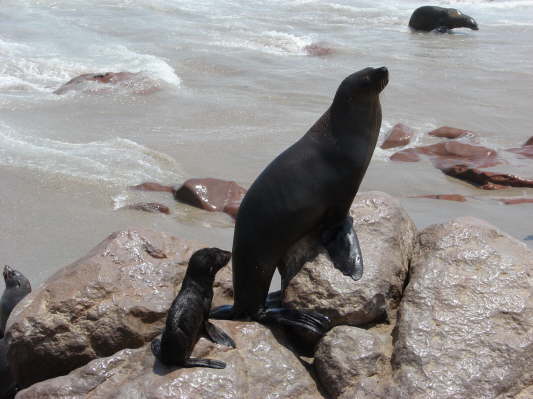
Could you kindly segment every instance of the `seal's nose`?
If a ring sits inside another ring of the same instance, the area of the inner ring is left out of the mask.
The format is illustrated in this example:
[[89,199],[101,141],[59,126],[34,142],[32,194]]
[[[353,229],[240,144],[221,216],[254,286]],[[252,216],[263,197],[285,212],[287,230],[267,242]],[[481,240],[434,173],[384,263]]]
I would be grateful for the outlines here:
[[479,30],[478,26],[476,22],[472,17],[470,20],[471,25],[471,29],[474,30]]

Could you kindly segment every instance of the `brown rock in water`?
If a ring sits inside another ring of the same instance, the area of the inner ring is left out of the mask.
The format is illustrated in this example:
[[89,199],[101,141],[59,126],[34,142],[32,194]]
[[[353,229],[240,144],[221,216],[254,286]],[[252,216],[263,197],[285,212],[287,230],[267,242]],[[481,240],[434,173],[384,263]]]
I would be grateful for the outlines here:
[[513,199],[499,199],[501,202],[507,205],[512,205],[528,203],[533,203],[533,198],[517,198]]
[[[158,90],[159,86],[156,82],[149,79],[141,73],[123,72],[108,72],[104,73],[96,74],[93,73],[83,74],[72,79],[53,92],[59,95],[64,94],[70,91],[78,91],[94,93],[110,91],[110,87],[117,86],[126,87],[133,90],[136,94],[149,94]],[[95,87],[90,85],[91,81],[102,85]]]
[[315,383],[302,363],[295,354],[282,345],[269,329],[257,323],[247,322],[213,321],[236,341],[236,349],[220,346],[201,338],[193,352],[193,357],[210,358],[224,361],[227,365],[225,369],[220,370],[204,368],[169,368],[156,361],[148,345],[138,349],[125,349],[109,357],[95,360],[83,367],[77,369],[66,375],[36,384],[18,394],[18,399],[43,398],[132,398],[138,397],[155,399],[172,398],[196,398],[200,399],[219,398],[287,398],[317,399],[322,398]]
[[384,345],[380,337],[374,332],[350,326],[337,326],[330,331],[320,342],[316,351],[314,364],[317,376],[324,388],[332,398],[336,398],[348,388],[367,378],[381,373],[386,366],[385,363],[390,360],[385,353]]
[[472,167],[488,167],[500,164],[501,162],[497,157],[497,152],[488,148],[480,146],[451,141],[447,142],[407,149],[395,153],[389,158],[394,161],[415,162],[421,159],[418,155],[427,155],[434,165],[436,167],[440,169],[454,166],[458,164],[465,165]]
[[282,288],[286,287],[283,296],[283,302],[287,307],[303,309],[314,309],[330,317],[333,325],[359,325],[385,319],[393,320],[400,301],[416,234],[416,227],[398,201],[385,193],[377,192],[358,193],[350,210],[363,255],[364,270],[363,277],[357,282],[334,267],[326,251],[319,243],[318,237],[310,236],[301,240],[290,249],[281,269],[282,279]]
[[421,160],[421,158],[418,154],[417,150],[414,148],[410,148],[408,149],[402,150],[397,152],[390,156],[390,160],[394,161],[405,162],[417,162]]
[[442,194],[438,195],[421,195],[410,197],[411,198],[425,198],[432,199],[445,200],[461,202],[465,202],[466,198],[462,195],[456,194]]
[[165,192],[174,193],[175,189],[171,186],[162,185],[162,184],[154,182],[147,182],[134,186],[130,186],[129,189],[133,190],[148,191],[152,191]]
[[441,169],[442,172],[448,176],[456,178],[483,189],[488,190],[493,190],[504,189],[510,187],[528,187],[533,188],[533,180],[507,174],[483,171],[462,165],[454,165],[456,166]]
[[334,53],[334,49],[325,46],[325,45],[317,43],[313,43],[304,47],[304,50],[308,55],[313,56],[321,56],[319,57],[330,55]]
[[415,399],[430,398],[452,399],[459,398],[513,398],[530,389],[533,384],[533,281],[531,273],[533,269],[533,252],[523,243],[483,221],[468,217],[428,227],[419,234],[417,248],[411,263],[410,280],[401,302],[395,334],[395,343],[392,361],[396,386],[403,394],[398,397]]
[[528,146],[533,146],[533,136],[527,140],[523,145],[523,147]]
[[[109,356],[122,349],[141,347],[160,333],[165,321],[167,310],[175,297],[185,273],[188,261],[193,252],[204,246],[150,230],[128,230],[112,234],[84,257],[54,274],[38,289],[24,299],[14,311],[9,321],[10,326],[6,337],[8,344],[8,358],[19,385],[23,388],[40,381],[66,374],[96,358]],[[231,303],[231,269],[226,267],[218,273],[215,284],[213,306]]]
[[398,123],[390,130],[381,146],[382,149],[386,149],[396,147],[408,145],[414,133],[414,130],[407,126],[401,123]]
[[125,206],[118,209],[128,209],[139,210],[151,213],[158,213],[170,214],[170,209],[166,206],[162,204],[158,203],[150,202],[145,202],[141,203],[138,203]]
[[232,181],[228,181],[211,178],[196,178],[187,180],[174,194],[176,200],[204,210],[225,212],[235,217],[239,205],[247,190]]
[[456,128],[452,127],[444,126],[429,132],[428,131],[428,135],[445,138],[452,139],[460,138],[465,136],[474,137],[477,135],[470,131]]

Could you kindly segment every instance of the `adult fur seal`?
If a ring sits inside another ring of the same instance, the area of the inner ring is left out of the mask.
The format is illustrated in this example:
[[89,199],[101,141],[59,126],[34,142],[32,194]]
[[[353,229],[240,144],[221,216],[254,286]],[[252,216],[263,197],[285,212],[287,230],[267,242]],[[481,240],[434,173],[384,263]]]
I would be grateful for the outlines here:
[[167,316],[166,325],[161,338],[152,341],[152,350],[155,356],[163,363],[167,365],[176,365],[186,367],[205,367],[222,369],[227,365],[223,362],[218,360],[190,358],[193,349],[201,333],[205,333],[213,342],[228,346],[235,347],[234,341],[220,329],[208,321],[208,317],[213,295],[213,285],[216,273],[229,262],[232,253],[216,248],[204,248],[194,253],[191,258],[179,293],[173,302]]
[[297,310],[278,307],[269,307],[274,301],[267,301],[268,290],[276,267],[281,267],[282,261],[288,250],[295,242],[313,231],[319,231],[323,242],[336,268],[356,280],[362,277],[363,265],[359,243],[348,212],[368,166],[377,141],[382,118],[379,94],[388,83],[388,72],[385,67],[364,69],[349,76],[341,83],[330,107],[302,138],[273,160],[254,182],[242,201],[237,217],[233,242],[233,273],[234,305],[216,308],[210,315],[215,318],[229,319],[250,318],[257,321],[304,328],[310,333],[323,334],[329,327],[329,319],[321,314],[307,310]]
[[26,277],[16,270],[6,265],[4,268],[3,275],[6,287],[5,291],[0,299],[0,338],[3,337],[6,323],[11,312],[18,302],[31,292],[31,286]]
[[474,30],[478,30],[478,26],[475,20],[471,17],[454,8],[446,8],[434,6],[423,6],[416,9],[411,16],[408,26],[414,30],[425,31],[431,31],[435,30],[442,33],[448,32],[454,28],[466,27]]

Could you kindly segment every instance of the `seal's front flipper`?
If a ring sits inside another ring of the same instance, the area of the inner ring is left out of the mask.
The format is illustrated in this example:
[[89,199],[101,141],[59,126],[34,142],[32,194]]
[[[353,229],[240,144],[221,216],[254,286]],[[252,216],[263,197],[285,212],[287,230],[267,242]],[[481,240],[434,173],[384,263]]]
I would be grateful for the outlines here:
[[160,338],[157,338],[153,340],[151,344],[151,349],[154,356],[158,359],[159,359],[160,352],[161,342]]
[[235,343],[232,338],[228,336],[225,332],[215,325],[208,321],[204,323],[205,330],[207,335],[211,341],[219,344],[234,348],[236,347]]
[[234,310],[233,306],[229,305],[224,305],[213,309],[210,311],[209,318],[227,320],[234,320],[235,316]]
[[223,369],[226,367],[226,363],[222,361],[210,359],[188,358],[190,359],[186,359],[184,363],[184,367],[204,367],[218,369]]
[[363,262],[359,242],[356,234],[353,228],[353,219],[349,216],[344,219],[343,223],[332,228],[322,231],[321,236],[322,243],[326,248],[335,267],[345,275],[349,276],[356,281],[362,278],[363,272]]
[[257,320],[266,324],[273,323],[290,327],[297,327],[309,330],[315,334],[324,335],[331,327],[330,319],[326,316],[310,310],[300,310],[284,308],[271,308],[263,310],[257,314]]
[[432,31],[439,33],[451,33],[451,30],[446,26],[440,26],[436,28]]

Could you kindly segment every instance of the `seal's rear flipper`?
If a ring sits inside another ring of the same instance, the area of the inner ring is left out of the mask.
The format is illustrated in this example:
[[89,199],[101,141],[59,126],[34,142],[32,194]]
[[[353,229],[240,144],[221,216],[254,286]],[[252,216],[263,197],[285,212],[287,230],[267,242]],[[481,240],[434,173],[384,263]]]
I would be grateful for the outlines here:
[[153,340],[151,344],[151,349],[154,356],[158,359],[160,358],[160,350],[161,342],[160,338],[157,338]]
[[258,313],[257,318],[258,321],[266,324],[273,323],[290,327],[297,327],[306,329],[316,334],[323,335],[331,328],[331,323],[328,317],[317,312],[306,310],[300,310],[284,308],[269,308]]
[[280,308],[281,306],[281,301],[282,295],[281,290],[277,290],[279,291],[270,292],[267,297],[266,302],[266,307],[269,308]]
[[344,219],[342,224],[326,230],[322,231],[321,236],[322,243],[326,248],[335,267],[345,275],[349,276],[356,281],[362,278],[363,272],[363,262],[359,242],[355,231],[353,228],[353,219],[349,216]]
[[190,359],[186,359],[184,363],[184,367],[204,367],[218,369],[223,369],[226,367],[226,363],[222,361],[210,359],[188,358]]
[[227,335],[224,331],[208,321],[204,323],[206,333],[210,340],[213,342],[230,347],[234,348],[236,347],[235,343],[231,337]]

